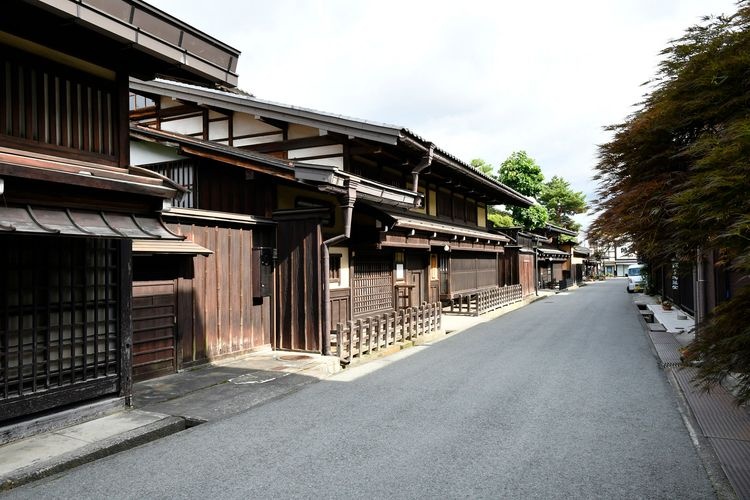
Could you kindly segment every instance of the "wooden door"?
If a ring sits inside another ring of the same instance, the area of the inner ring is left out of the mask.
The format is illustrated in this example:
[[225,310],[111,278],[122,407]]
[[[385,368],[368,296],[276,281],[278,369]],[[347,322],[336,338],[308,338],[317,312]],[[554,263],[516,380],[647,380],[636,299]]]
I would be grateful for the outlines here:
[[167,374],[176,372],[177,368],[175,352],[176,296],[174,279],[163,281],[149,281],[135,282],[133,286],[133,306],[132,310],[133,324],[133,372],[134,380],[143,380]]
[[410,289],[410,303],[412,307],[419,307],[424,300],[424,272],[420,270],[409,271],[409,284],[412,285]]
[[278,259],[277,264],[276,309],[277,313],[276,330],[274,341],[274,349],[296,350],[312,352],[321,352],[322,331],[321,316],[321,282],[320,247],[322,242],[319,219],[281,220],[277,230]]

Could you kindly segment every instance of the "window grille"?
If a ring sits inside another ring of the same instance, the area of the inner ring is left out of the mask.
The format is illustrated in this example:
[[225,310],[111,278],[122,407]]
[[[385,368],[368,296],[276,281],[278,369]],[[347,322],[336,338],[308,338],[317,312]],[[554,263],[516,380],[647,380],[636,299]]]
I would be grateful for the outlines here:
[[119,345],[118,248],[113,240],[95,239],[58,238],[44,242],[34,237],[7,237],[0,249],[0,286],[4,295],[0,300],[0,410],[5,399],[21,397],[56,388],[72,386],[84,382],[118,375],[119,359]]
[[117,129],[117,106],[113,83],[68,68],[62,67],[33,56],[9,50],[0,57],[0,135],[20,141],[46,144],[50,148],[63,148],[75,150],[79,152],[114,157],[116,153]]
[[354,315],[358,316],[393,309],[393,275],[391,262],[361,261],[354,264],[353,288],[354,297],[353,302]]

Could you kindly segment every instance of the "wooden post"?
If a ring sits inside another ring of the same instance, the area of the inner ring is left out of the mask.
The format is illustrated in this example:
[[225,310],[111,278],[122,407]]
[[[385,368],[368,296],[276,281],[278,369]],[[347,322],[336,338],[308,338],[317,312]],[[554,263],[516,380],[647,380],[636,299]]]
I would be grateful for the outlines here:
[[353,362],[354,350],[354,322],[351,320],[348,321],[349,337],[348,341],[349,351],[349,362]]
[[403,341],[407,340],[406,337],[406,312],[404,309],[403,311],[399,311],[398,314],[400,316],[401,330],[401,340]]
[[368,353],[372,355],[373,347],[373,318],[369,317],[367,321],[368,339],[367,338],[368,344]]
[[119,349],[120,353],[119,373],[120,383],[120,396],[124,397],[127,405],[132,405],[132,388],[133,384],[132,371],[133,358],[132,354],[133,340],[132,313],[132,240],[124,239],[119,242],[118,262],[119,272],[119,319],[120,341]]
[[336,330],[337,346],[336,350],[337,356],[340,360],[344,359],[342,357],[343,331],[343,325],[339,322],[336,326]]
[[357,318],[356,323],[356,329],[358,333],[357,344],[357,348],[358,356],[360,357],[362,356],[363,338],[363,333],[362,320]]

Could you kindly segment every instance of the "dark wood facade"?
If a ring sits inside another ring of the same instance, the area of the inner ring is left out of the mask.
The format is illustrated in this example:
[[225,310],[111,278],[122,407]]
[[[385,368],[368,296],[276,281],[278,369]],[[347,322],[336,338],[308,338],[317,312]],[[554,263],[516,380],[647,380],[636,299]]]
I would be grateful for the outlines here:
[[[171,82],[154,84],[135,82],[130,88],[148,104],[130,114],[140,125],[133,128],[134,135],[165,144],[171,140],[178,143],[182,156],[209,155],[222,162],[227,173],[230,165],[239,165],[252,154],[281,158],[292,171],[291,179],[278,169],[272,173],[243,163],[254,172],[238,184],[246,191],[272,192],[262,184],[264,174],[277,179],[276,198],[262,201],[275,210],[277,257],[275,348],[321,351],[326,319],[315,314],[325,306],[319,302],[328,296],[329,322],[346,321],[451,298],[472,291],[520,282],[519,262],[510,262],[503,249],[510,239],[488,229],[487,210],[492,203],[529,205],[530,201],[407,131],[286,106],[259,102],[245,95],[217,92],[206,93]],[[346,283],[341,282],[338,268],[321,277],[319,246],[327,239],[338,240],[335,252],[344,252]],[[298,222],[290,225],[276,213],[327,208],[331,216],[307,227]],[[345,234],[341,214],[345,212],[343,179],[367,186],[354,189],[359,197],[354,205],[350,234]],[[193,195],[203,201],[201,190],[209,188],[222,193],[220,176],[202,181],[199,177]],[[407,205],[395,199],[399,189],[409,199],[421,198],[421,203]],[[258,213],[259,208],[234,206],[224,209],[233,212]],[[387,189],[395,190],[390,198],[383,195]],[[211,203],[200,208],[218,211]]]
[[[130,75],[150,78],[157,72],[198,82],[221,81],[230,85],[228,65],[223,77],[210,56],[200,70],[172,59],[171,42],[155,38],[150,28],[138,24],[159,17],[161,29],[175,29],[195,38],[198,47],[215,46],[224,55],[236,57],[236,52],[141,2],[120,2],[137,17],[122,22],[105,1],[99,9],[78,1],[48,2],[8,0],[0,17],[0,188],[3,201],[0,207],[0,312],[0,423],[103,397],[129,398],[132,385],[133,314],[139,329],[157,331],[148,348],[154,353],[170,348],[159,343],[157,317],[166,314],[160,304],[138,302],[134,312],[132,289],[132,240],[182,241],[162,224],[157,212],[178,190],[159,176],[131,168],[129,160],[128,89]],[[137,33],[141,38],[133,42],[122,37]]]

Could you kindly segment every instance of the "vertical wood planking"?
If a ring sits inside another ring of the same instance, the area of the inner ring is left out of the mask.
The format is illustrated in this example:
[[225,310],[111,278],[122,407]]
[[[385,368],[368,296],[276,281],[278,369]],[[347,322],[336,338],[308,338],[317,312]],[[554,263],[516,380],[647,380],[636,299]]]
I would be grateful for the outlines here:
[[244,263],[241,259],[243,231],[242,229],[227,231],[229,258],[229,268],[227,273],[228,287],[228,301],[229,344],[231,352],[238,352],[244,345],[244,338],[242,328],[242,307],[241,300],[242,278],[244,274],[245,265],[250,265],[250,263]]

